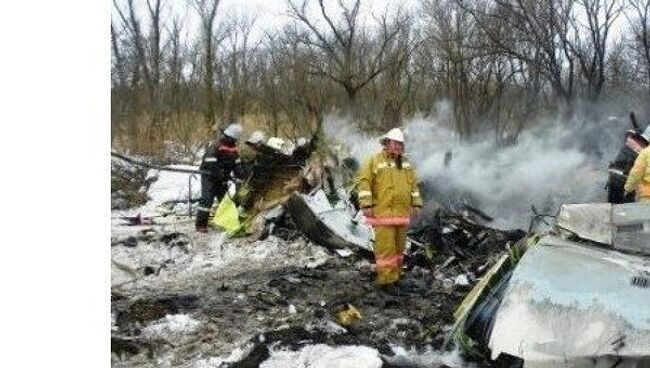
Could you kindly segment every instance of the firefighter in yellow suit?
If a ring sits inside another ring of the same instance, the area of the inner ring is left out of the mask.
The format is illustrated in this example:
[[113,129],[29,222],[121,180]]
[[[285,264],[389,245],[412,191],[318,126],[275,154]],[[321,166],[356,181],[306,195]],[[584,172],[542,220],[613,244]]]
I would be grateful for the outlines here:
[[650,145],[640,151],[630,172],[624,188],[626,194],[636,191],[636,196],[637,202],[650,203]]
[[376,283],[380,286],[394,285],[400,278],[407,232],[410,222],[411,216],[417,216],[422,206],[422,201],[414,168],[406,159],[404,155],[404,134],[400,129],[396,128],[391,130],[382,137],[380,141],[383,147],[382,151],[372,156],[363,166],[357,180],[357,186],[360,204],[367,222],[374,227],[375,239],[374,252],[377,276]]

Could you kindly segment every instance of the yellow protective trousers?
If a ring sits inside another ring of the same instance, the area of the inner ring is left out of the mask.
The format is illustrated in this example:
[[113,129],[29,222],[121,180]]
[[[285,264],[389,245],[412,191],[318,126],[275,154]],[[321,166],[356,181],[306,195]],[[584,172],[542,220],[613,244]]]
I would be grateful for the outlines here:
[[406,240],[406,236],[408,227],[404,226],[374,226],[375,239],[374,252],[377,276],[376,283],[380,285],[385,285],[397,282],[400,278]]

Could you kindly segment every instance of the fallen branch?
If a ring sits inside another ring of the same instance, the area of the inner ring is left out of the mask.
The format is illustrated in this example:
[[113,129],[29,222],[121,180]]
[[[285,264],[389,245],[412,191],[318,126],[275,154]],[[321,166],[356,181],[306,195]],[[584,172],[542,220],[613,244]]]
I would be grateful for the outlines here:
[[210,174],[206,172],[201,170],[196,170],[179,168],[165,167],[134,159],[130,157],[112,151],[110,156],[118,158],[127,162],[135,165],[163,171],[177,172],[181,173],[192,174]]

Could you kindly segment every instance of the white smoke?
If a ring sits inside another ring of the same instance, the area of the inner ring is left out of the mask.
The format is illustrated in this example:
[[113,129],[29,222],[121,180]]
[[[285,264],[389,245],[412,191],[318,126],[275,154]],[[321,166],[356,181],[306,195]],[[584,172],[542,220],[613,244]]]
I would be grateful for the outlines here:
[[[607,201],[605,188],[607,161],[613,159],[623,138],[621,129],[613,126],[611,122],[587,122],[583,120],[562,121],[558,119],[542,121],[520,134],[516,144],[496,149],[494,135],[470,142],[460,142],[457,135],[449,127],[450,123],[446,118],[445,105],[439,105],[439,116],[412,119],[405,124],[408,157],[415,165],[424,191],[440,203],[447,204],[463,200],[496,219],[492,226],[503,228],[527,228],[532,215],[531,204],[541,212],[555,214],[562,203],[586,203]],[[379,149],[378,137],[361,132],[346,120],[330,116],[326,119],[325,134],[348,147],[350,155],[363,162],[369,155]],[[445,153],[452,151],[452,159],[448,167],[444,165]]]
[[361,161],[375,152],[380,148],[379,139],[380,135],[374,136],[361,131],[357,126],[346,119],[340,118],[334,115],[329,115],[325,117],[323,127],[325,135],[333,141],[345,145],[342,149],[344,155],[348,155]]

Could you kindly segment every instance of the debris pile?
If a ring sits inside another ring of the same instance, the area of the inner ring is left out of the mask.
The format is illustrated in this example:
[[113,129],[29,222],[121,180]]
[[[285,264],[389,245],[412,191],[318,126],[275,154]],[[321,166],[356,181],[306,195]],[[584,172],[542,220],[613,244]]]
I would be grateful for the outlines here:
[[562,206],[549,231],[528,237],[511,248],[510,252],[492,267],[463,301],[457,312],[457,321],[454,327],[454,338],[467,352],[492,359],[505,359],[513,363],[547,367],[563,365],[578,366],[619,366],[642,367],[650,352],[650,329],[647,323],[650,314],[640,301],[648,298],[646,287],[638,281],[649,274],[650,236],[643,224],[650,220],[650,207],[643,204],[627,204],[615,205],[606,204],[566,204]]
[[147,179],[147,175],[148,169],[141,167],[126,164],[120,161],[114,160],[111,163],[111,210],[122,210],[139,206],[145,204],[148,199],[147,192],[153,179]]
[[313,138],[309,143],[299,147],[288,154],[266,145],[257,145],[255,159],[249,164],[250,168],[248,177],[244,182],[237,194],[238,201],[246,211],[250,212],[254,215],[262,211],[267,210],[279,204],[285,203],[294,191],[311,189],[305,187],[305,181],[303,175],[304,168],[309,158],[315,149],[317,139]]
[[[524,231],[500,231],[482,225],[490,217],[466,206],[463,211],[440,210],[410,231],[403,279],[396,292],[385,292],[373,284],[372,232],[355,208],[341,200],[331,205],[330,197],[306,181],[304,167],[282,159],[271,170],[275,179],[265,182],[252,176],[241,188],[249,189],[240,204],[251,203],[248,214],[260,220],[262,231],[247,237],[231,238],[218,232],[200,236],[192,233],[192,218],[155,218],[152,209],[177,197],[179,202],[191,200],[196,189],[185,177],[158,173],[149,202],[133,211],[114,211],[120,221],[113,221],[112,254],[112,333],[113,367],[130,366],[189,367],[218,366],[246,367],[273,366],[290,359],[312,362],[341,356],[341,352],[365,351],[376,366],[467,366],[455,350],[446,345],[457,305],[486,270],[506,251],[508,246],[525,235]],[[329,179],[318,181],[321,188]],[[138,180],[152,177],[151,172]]]
[[499,258],[502,253],[527,234],[522,230],[500,230],[491,228],[473,221],[471,217],[443,210],[438,210],[431,220],[423,221],[422,225],[411,230],[408,235],[412,240],[411,253],[408,258],[412,263],[423,266],[432,266],[449,277],[459,281],[463,280],[462,275],[474,283]]

